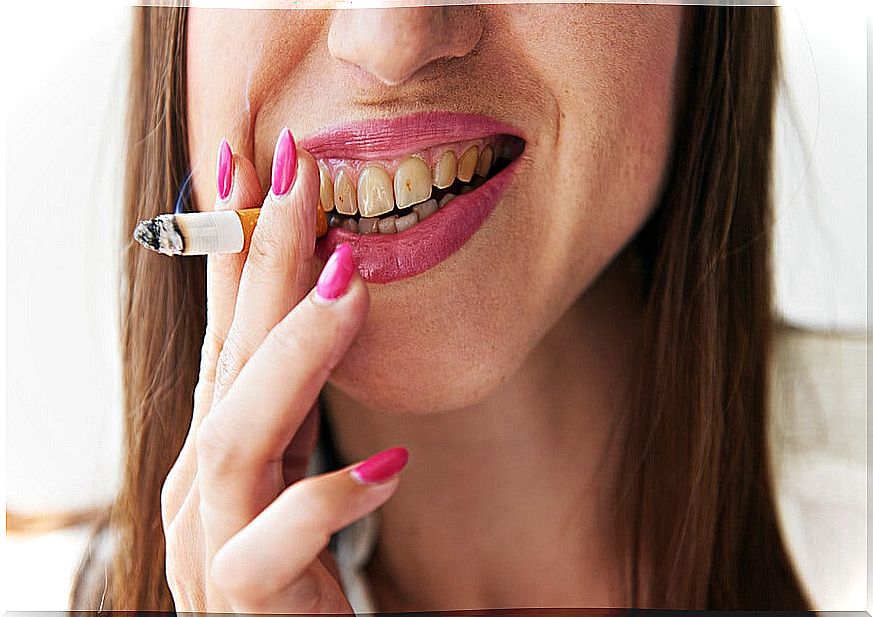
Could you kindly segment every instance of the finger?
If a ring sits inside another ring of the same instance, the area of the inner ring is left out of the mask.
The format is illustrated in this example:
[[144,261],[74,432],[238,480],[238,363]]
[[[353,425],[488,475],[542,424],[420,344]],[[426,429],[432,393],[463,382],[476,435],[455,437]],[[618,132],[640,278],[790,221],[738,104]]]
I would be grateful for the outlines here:
[[[207,326],[201,356],[200,372],[195,400],[195,417],[191,429],[193,433],[211,405],[217,361],[232,322],[241,274],[245,260],[245,253],[232,254],[212,254],[207,257]],[[217,177],[219,188],[214,210],[238,210],[258,206],[262,201],[262,192],[256,170],[250,161],[242,155],[231,155],[230,164],[231,183],[226,198],[222,199],[222,176],[229,171],[222,169],[223,158],[220,147]],[[229,154],[229,145],[224,152]]]
[[303,478],[305,474],[313,451],[318,440],[320,427],[320,410],[317,400],[312,406],[283,453],[282,462],[284,485],[289,485]]
[[399,482],[399,474],[408,461],[408,453],[404,447],[386,449],[365,461],[333,472],[307,478],[289,487],[247,526],[227,542],[215,556],[211,566],[211,574],[232,598],[231,602],[251,604],[261,607],[269,600],[268,608],[297,609],[301,592],[310,593],[308,584],[299,589],[295,584],[327,545],[331,535],[379,507],[395,492]]
[[[363,281],[356,272],[347,246],[342,246],[326,265],[322,279],[329,279],[331,273],[345,272],[345,277],[351,276],[346,293],[331,301],[320,300],[315,290],[277,324],[243,368],[232,387],[204,420],[198,434],[198,469],[204,524],[211,547],[216,548],[246,525],[285,487],[282,481],[282,461],[285,450],[311,408],[330,372],[342,357],[364,320],[369,300]],[[266,478],[273,481],[272,486],[265,486]],[[325,290],[320,280],[319,289]]]
[[[233,316],[236,293],[244,260],[244,254],[212,254],[207,259],[207,284],[206,288],[207,326],[201,350],[199,376],[194,395],[193,416],[189,431],[178,458],[165,481],[162,493],[162,507],[165,516],[173,517],[180,507],[192,483],[196,461],[194,436],[203,417],[208,411],[211,404],[216,364]],[[216,164],[216,196],[213,207],[214,211],[246,209],[261,204],[263,194],[255,168],[243,155],[234,155],[226,140],[222,140],[218,150]]]
[[305,294],[311,283],[315,246],[315,227],[320,185],[318,168],[313,158],[302,150],[298,153],[290,132],[284,129],[277,143],[273,167],[273,182],[270,192],[264,201],[245,264],[241,274],[234,316],[217,366],[215,397],[219,400],[227,391],[244,364],[270,331]]

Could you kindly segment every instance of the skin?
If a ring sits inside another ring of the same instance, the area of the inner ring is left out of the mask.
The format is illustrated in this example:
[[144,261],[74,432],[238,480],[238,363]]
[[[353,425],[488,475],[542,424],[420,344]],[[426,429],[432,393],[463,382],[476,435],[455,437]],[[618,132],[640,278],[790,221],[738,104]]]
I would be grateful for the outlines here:
[[[209,325],[191,432],[164,488],[164,522],[168,538],[168,575],[178,610],[295,611],[348,610],[325,546],[330,533],[382,505],[379,541],[367,572],[380,611],[497,607],[626,605],[609,511],[617,479],[609,440],[614,420],[625,413],[643,305],[633,266],[623,249],[653,211],[668,160],[679,57],[682,8],[629,5],[492,5],[328,11],[190,11],[188,25],[188,119],[195,202],[200,210],[215,207],[215,148],[225,136],[236,154],[232,197],[216,207],[238,208],[265,205],[248,255],[209,257]],[[520,128],[528,141],[518,173],[489,218],[465,246],[445,261],[418,276],[384,285],[366,284],[355,275],[346,295],[330,304],[316,303],[310,290],[322,265],[312,254],[318,181],[314,161],[302,150],[295,183],[287,196],[268,195],[275,138],[286,124],[298,138],[339,122],[396,116],[426,108],[484,113]],[[364,488],[349,479],[348,469],[301,480],[315,437],[315,413],[308,413],[323,387],[340,457],[354,462],[398,443],[411,451],[403,476]]]

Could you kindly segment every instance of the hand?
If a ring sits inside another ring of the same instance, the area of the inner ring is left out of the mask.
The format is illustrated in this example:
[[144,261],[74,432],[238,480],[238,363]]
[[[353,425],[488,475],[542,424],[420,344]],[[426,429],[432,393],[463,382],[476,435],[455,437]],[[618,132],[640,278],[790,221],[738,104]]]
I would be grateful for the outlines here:
[[[405,448],[388,449],[365,464],[305,478],[307,464],[318,435],[318,392],[362,325],[368,306],[368,293],[352,262],[348,247],[338,249],[325,267],[316,290],[311,288],[315,272],[315,227],[320,175],[310,154],[297,150],[287,128],[278,139],[273,165],[273,187],[264,200],[248,254],[208,256],[207,325],[190,429],[180,454],[164,484],[161,497],[167,556],[167,578],[178,611],[272,613],[353,613],[339,583],[336,565],[326,548],[331,534],[379,507],[395,492],[406,457]],[[219,153],[219,195],[228,191],[228,172],[232,182],[228,199],[216,201],[216,208],[247,208],[263,201],[253,165],[241,155],[233,156],[224,142]]]

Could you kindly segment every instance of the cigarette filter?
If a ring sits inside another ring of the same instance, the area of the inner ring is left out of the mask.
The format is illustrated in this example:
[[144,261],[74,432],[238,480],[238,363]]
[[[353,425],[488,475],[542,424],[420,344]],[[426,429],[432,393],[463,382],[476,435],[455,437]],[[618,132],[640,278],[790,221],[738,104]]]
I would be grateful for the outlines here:
[[[218,253],[239,253],[248,249],[261,208],[160,215],[152,219],[139,222],[133,232],[134,239],[146,248],[167,255],[200,255]],[[321,238],[327,231],[327,221],[324,212],[319,205],[317,212],[316,236]]]

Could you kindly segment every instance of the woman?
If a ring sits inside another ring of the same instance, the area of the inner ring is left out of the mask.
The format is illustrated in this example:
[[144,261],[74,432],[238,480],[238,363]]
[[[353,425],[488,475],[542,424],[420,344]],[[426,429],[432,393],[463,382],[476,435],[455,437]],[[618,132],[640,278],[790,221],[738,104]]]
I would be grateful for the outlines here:
[[[169,259],[126,245],[123,346],[127,417],[127,455],[123,486],[108,524],[116,539],[106,575],[88,605],[83,574],[76,607],[195,611],[348,612],[352,607],[329,541],[357,520],[378,521],[372,556],[359,564],[371,607],[383,611],[540,606],[616,606],[733,609],[802,609],[807,603],[777,526],[766,439],[771,310],[769,171],[776,46],[774,9],[601,5],[456,6],[343,11],[227,11],[139,10],[135,30],[126,228],[166,210],[189,185],[189,209],[264,207],[247,255]],[[333,229],[315,243],[316,209],[327,210]]]

